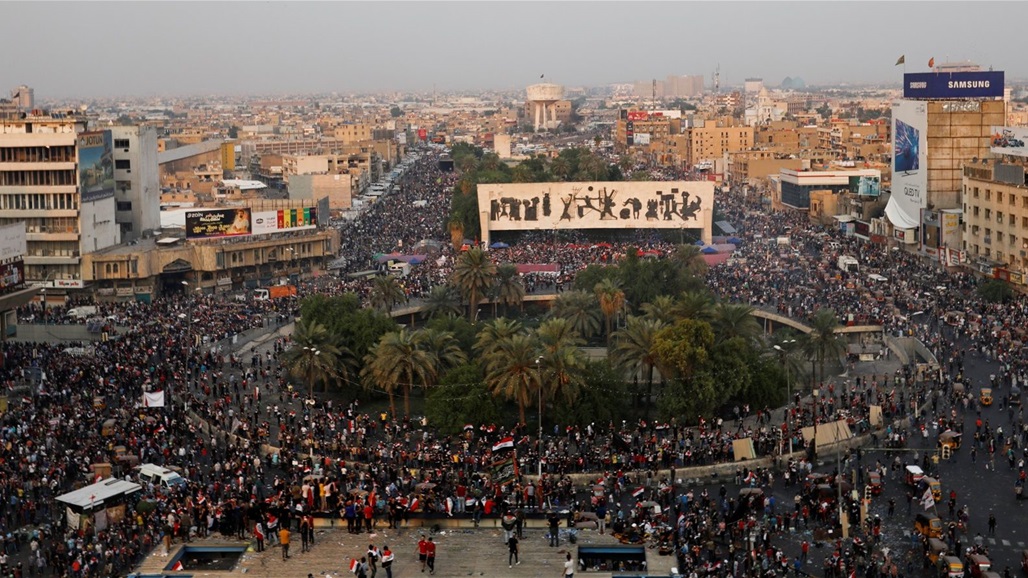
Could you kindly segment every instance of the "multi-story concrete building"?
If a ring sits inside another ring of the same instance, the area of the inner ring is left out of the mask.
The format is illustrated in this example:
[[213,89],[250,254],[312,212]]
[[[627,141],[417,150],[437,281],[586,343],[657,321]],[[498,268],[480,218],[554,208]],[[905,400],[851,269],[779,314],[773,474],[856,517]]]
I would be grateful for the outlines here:
[[20,110],[25,111],[30,111],[35,108],[34,89],[25,85],[21,85],[11,90],[11,99]]
[[[959,246],[965,250],[969,259],[987,267],[993,266],[1020,274],[1007,280],[1024,284],[1024,275],[1028,270],[1028,184],[1026,174],[1026,162],[1023,158],[1016,161],[1011,159],[983,159],[965,162],[962,169],[963,223],[963,236]],[[942,245],[952,248],[954,243],[944,238]],[[946,228],[945,221],[942,225],[944,232]]]
[[47,113],[43,115],[28,115],[24,118],[0,120],[0,224],[24,222],[27,233],[27,253],[25,257],[25,276],[29,282],[44,282],[47,286],[62,289],[79,289],[85,286],[80,263],[84,255],[120,243],[120,231],[115,221],[115,175],[119,173],[115,166],[110,132],[87,132],[86,120],[71,114]]
[[116,126],[110,128],[112,136],[115,184],[115,221],[119,226],[122,240],[128,241],[140,238],[145,232],[160,229],[160,180],[158,166],[157,137],[156,128],[149,126]]
[[691,167],[706,161],[722,161],[727,153],[737,152],[750,150],[754,143],[754,128],[750,126],[725,126],[725,121],[705,123],[701,126],[687,127],[681,135],[676,135],[672,140],[675,153],[681,156],[686,167]]

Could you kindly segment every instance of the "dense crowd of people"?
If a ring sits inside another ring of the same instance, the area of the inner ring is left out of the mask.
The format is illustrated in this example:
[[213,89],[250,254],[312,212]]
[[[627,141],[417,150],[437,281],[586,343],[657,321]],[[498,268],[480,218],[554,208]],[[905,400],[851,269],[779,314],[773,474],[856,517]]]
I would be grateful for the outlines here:
[[[126,330],[83,355],[56,344],[4,342],[0,377],[12,399],[0,422],[0,503],[0,535],[9,536],[9,551],[27,547],[33,571],[87,578],[123,573],[153,548],[214,533],[273,541],[278,529],[294,527],[306,541],[314,514],[344,517],[355,534],[380,519],[395,527],[414,514],[492,516],[511,510],[568,509],[572,516],[610,514],[612,530],[629,538],[651,535],[679,557],[682,570],[725,576],[769,576],[790,566],[767,536],[797,519],[781,516],[774,505],[720,496],[676,494],[675,470],[733,460],[733,441],[750,437],[758,456],[781,454],[790,445],[803,448],[802,426],[846,418],[857,431],[867,429],[869,406],[882,405],[890,418],[906,416],[911,404],[932,406],[935,415],[966,402],[955,393],[965,355],[982,355],[1004,363],[995,383],[1010,386],[1025,382],[1028,366],[1018,346],[1028,313],[1026,301],[988,304],[973,292],[976,282],[970,274],[946,271],[918,256],[851,238],[783,213],[772,213],[735,191],[725,191],[716,201],[743,241],[732,262],[710,268],[709,287],[724,299],[758,305],[801,320],[823,307],[833,307],[843,323],[882,324],[889,333],[916,336],[951,370],[916,378],[910,369],[898,375],[859,376],[846,383],[827,385],[820,399],[793,398],[787,410],[739,408],[732,423],[713,418],[698,424],[631,422],[559,427],[541,441],[522,428],[478,423],[459,436],[440,436],[418,420],[368,414],[358,403],[307,402],[302,389],[290,384],[280,363],[289,338],[276,337],[259,350],[253,346],[231,347],[231,336],[294,318],[297,299],[233,301],[210,295],[174,295],[149,303],[96,303],[97,315]],[[425,155],[397,182],[397,189],[342,226],[344,271],[301,283],[301,294],[355,292],[366,299],[371,282],[345,276],[375,264],[377,254],[417,252],[420,241],[433,240],[443,248],[400,280],[409,297],[417,299],[447,279],[454,255],[443,222],[455,176],[436,170],[434,155]],[[144,502],[98,532],[71,527],[55,496],[96,479],[92,464],[112,463],[115,476],[131,476],[134,462],[179,466],[188,485],[172,488],[146,487]],[[558,275],[530,274],[524,279],[530,289],[566,288],[580,269],[592,263],[612,262],[632,246],[666,256],[675,246],[645,235],[594,244],[574,235],[523,234],[513,246],[492,252],[498,262],[559,265]],[[514,442],[520,473],[544,472],[539,480],[498,485],[489,477],[494,445],[508,437]],[[1025,423],[1012,409],[1005,435],[984,424],[982,452],[997,436],[1010,447],[1024,447]],[[66,309],[62,309],[27,306],[18,313],[22,321],[60,324],[75,322]],[[772,473],[739,469],[738,481],[756,486],[773,483]],[[585,500],[571,475],[589,472],[600,489]],[[145,408],[135,401],[156,390],[167,393],[168,407]],[[858,257],[860,273],[839,272],[833,263],[841,253]],[[734,556],[730,546],[749,534],[760,536],[745,556]],[[656,490],[637,491],[647,480],[661,479]],[[866,279],[871,272],[894,281],[874,284]],[[925,422],[910,419],[908,435]],[[776,240],[788,235],[788,249]],[[278,449],[264,454],[262,443]]]

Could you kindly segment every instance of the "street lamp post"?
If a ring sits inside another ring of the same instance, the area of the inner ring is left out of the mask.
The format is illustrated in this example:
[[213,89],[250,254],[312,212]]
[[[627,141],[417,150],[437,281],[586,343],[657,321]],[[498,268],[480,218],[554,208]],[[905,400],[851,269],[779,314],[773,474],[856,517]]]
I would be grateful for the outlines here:
[[789,368],[785,358],[787,351],[782,345],[796,344],[796,339],[790,339],[782,342],[781,345],[777,344],[772,347],[780,353],[783,367],[786,373],[787,393],[787,401],[785,410],[787,430],[789,437],[789,454],[793,454],[793,444],[791,426],[791,404],[792,400],[791,393],[791,384]]
[[538,472],[538,476],[541,481],[542,473],[543,445],[542,403],[542,395],[543,385],[540,370],[540,363],[542,359],[542,356],[538,356],[535,361],[538,383],[538,419],[539,443]]
[[813,438],[812,442],[813,446],[812,459],[814,466],[817,462],[817,434],[818,412],[818,402],[819,390],[815,387],[812,391],[813,428]]

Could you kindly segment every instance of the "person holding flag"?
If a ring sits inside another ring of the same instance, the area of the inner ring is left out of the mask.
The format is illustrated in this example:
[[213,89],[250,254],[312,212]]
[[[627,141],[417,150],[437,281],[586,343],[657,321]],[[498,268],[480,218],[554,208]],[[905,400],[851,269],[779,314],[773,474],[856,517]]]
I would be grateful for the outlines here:
[[388,545],[384,545],[382,553],[382,566],[386,573],[386,578],[392,578],[392,565],[395,558],[394,554],[390,549]]

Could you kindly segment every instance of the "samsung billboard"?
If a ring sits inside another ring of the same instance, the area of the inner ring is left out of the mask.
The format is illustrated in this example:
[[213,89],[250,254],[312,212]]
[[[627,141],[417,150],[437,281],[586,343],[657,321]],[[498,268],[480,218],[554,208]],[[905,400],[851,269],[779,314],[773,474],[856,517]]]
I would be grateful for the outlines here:
[[909,73],[904,75],[904,83],[903,96],[908,99],[981,99],[1002,98],[1004,90],[1004,71],[976,71],[974,72],[932,73]]

